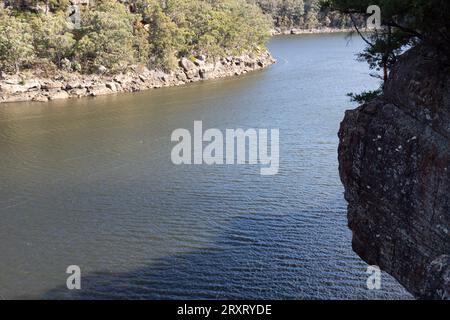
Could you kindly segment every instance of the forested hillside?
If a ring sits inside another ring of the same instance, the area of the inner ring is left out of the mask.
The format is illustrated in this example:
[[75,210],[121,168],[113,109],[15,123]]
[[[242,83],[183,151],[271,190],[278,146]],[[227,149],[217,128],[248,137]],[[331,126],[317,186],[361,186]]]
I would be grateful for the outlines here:
[[[107,0],[0,0],[0,70],[7,72],[18,72],[24,69],[43,69],[47,71],[54,69],[91,73],[100,70],[112,73],[126,69],[130,65],[140,64],[152,68],[171,70],[176,67],[180,58],[185,57],[212,59],[254,51],[257,47],[263,47],[269,35],[269,31],[272,25],[269,17],[263,14],[259,7],[244,0],[131,0],[127,1]],[[74,5],[79,9],[79,14],[72,12]]]
[[255,3],[260,6],[264,13],[271,15],[274,21],[274,25],[279,28],[319,29],[324,27],[331,28],[346,28],[351,27],[351,22],[349,18],[344,15],[322,8],[321,4],[321,0],[247,0],[251,3]]

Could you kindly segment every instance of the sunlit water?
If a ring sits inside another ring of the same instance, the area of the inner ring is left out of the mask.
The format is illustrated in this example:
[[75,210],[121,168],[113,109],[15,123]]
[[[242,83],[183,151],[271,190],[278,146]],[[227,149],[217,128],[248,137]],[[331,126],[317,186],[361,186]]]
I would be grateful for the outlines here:
[[[352,107],[345,93],[376,87],[376,82],[370,79],[366,65],[355,61],[355,54],[363,48],[363,43],[355,37],[350,43],[343,35],[276,37],[268,45],[279,62],[269,69],[241,77],[132,94],[45,103],[30,103],[0,105],[0,298],[202,298],[269,298],[273,299],[328,298],[409,298],[395,281],[384,273],[380,291],[366,290],[367,266],[351,251],[351,234],[346,225],[346,204],[338,174],[337,151],[337,132],[345,110]],[[194,120],[202,120],[204,128],[280,128],[280,173],[276,176],[260,176],[258,166],[174,166],[170,159],[172,131],[178,128],[192,129]],[[66,267],[77,264],[82,269],[82,291],[69,291],[66,287]]]

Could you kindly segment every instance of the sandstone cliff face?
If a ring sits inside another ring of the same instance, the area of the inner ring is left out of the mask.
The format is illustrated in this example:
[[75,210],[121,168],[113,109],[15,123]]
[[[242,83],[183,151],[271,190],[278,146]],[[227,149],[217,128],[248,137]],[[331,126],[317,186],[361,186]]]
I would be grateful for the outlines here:
[[351,111],[347,111],[339,133],[340,141],[339,151],[340,173],[348,203],[348,225],[353,232],[353,248],[367,263],[379,266],[399,280],[402,285],[418,298],[433,299],[450,299],[450,69],[449,58],[433,49],[421,45],[404,54],[392,72],[382,97]]

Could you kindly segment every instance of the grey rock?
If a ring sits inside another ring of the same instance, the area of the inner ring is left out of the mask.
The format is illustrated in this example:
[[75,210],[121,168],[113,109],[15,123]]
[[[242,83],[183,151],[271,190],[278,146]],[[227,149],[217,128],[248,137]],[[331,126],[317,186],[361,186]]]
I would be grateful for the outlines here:
[[195,78],[199,76],[199,69],[195,68],[196,69],[192,69],[188,71],[186,71],[186,77],[190,80]]
[[12,84],[4,83],[0,85],[0,91],[4,94],[13,95],[11,94],[23,93],[29,90],[28,89],[26,86],[25,86],[17,84]]
[[41,84],[41,88],[47,90],[61,89],[64,87],[65,87],[61,81],[45,80],[43,80]]
[[433,261],[428,267],[426,273],[424,290],[423,291],[422,297],[426,299],[435,299],[450,300],[450,255],[443,255]]
[[180,66],[187,72],[188,72],[196,68],[196,67],[195,63],[188,59],[184,57],[180,60]]
[[187,76],[186,75],[182,69],[178,69],[180,70],[177,70],[176,75],[175,75],[178,80],[182,82],[185,82],[187,80]]
[[79,80],[71,80],[66,84],[65,89],[68,90],[80,88],[84,87],[83,86],[82,82]]
[[114,82],[110,81],[112,82],[107,82],[106,85],[107,88],[114,92],[117,92],[118,90],[117,86]]
[[31,79],[24,81],[19,80],[15,79],[9,79],[11,80],[7,80],[2,83],[0,83],[0,91],[6,94],[10,94],[10,95],[27,92],[28,91],[36,91],[41,89],[41,86],[38,80],[32,79]]
[[47,102],[49,99],[49,97],[45,95],[41,94],[39,94],[35,96],[32,99],[32,101],[41,102]]
[[36,91],[41,89],[41,85],[39,81],[35,79],[28,79],[30,80],[26,80],[24,84],[24,87],[26,87],[27,91]]
[[[392,71],[382,96],[369,103],[347,112],[340,128],[339,165],[341,179],[345,187],[345,197],[348,202],[348,224],[353,233],[353,249],[367,263],[378,266],[395,277],[403,286],[417,298],[438,299],[449,296],[448,277],[448,259],[441,257],[450,254],[450,134],[450,73],[448,59],[445,54],[438,55],[432,48],[417,47],[404,54]],[[424,59],[425,54],[433,54],[445,60]]]
[[81,88],[75,88],[68,91],[68,93],[70,96],[71,97],[77,97],[75,98],[83,97],[87,95],[87,89],[83,87]]
[[108,94],[112,92],[106,85],[107,84],[96,84],[98,85],[94,85],[88,88],[88,91],[89,95],[94,96],[99,96]]
[[107,68],[103,66],[99,66],[98,69],[98,73],[101,74],[105,74],[108,70]]
[[[132,66],[126,73],[122,73],[112,77],[105,75],[84,75],[76,73],[68,74],[64,72],[58,73],[51,79],[31,79],[24,82],[25,75],[3,75],[4,80],[0,80],[0,103],[20,101],[40,101],[88,96],[94,96],[110,94],[116,92],[132,92],[156,88],[180,85],[203,80],[226,77],[244,73],[261,68],[256,61],[264,61],[264,67],[276,62],[267,51],[258,51],[253,55],[244,55],[240,57],[230,57],[220,60],[215,63],[207,63],[207,56],[200,56],[196,61],[197,65],[193,62],[185,58],[179,61],[180,66],[176,71],[167,73],[160,70],[150,70],[144,66]],[[234,64],[235,58],[240,64]]]
[[55,100],[68,99],[69,97],[69,95],[67,91],[61,90],[51,90],[49,93],[48,98],[49,96],[49,100]]

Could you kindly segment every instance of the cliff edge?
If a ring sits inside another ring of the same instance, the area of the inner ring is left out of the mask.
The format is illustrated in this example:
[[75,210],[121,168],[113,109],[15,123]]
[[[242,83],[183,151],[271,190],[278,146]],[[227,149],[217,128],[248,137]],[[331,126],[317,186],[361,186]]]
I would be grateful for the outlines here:
[[450,67],[449,56],[423,44],[404,53],[393,69],[381,97],[354,110],[347,111],[339,132],[340,143],[339,150],[340,175],[345,188],[345,197],[348,202],[348,222],[353,234],[353,249],[367,263],[378,266],[395,277],[401,284],[417,298],[428,299],[450,299]]

